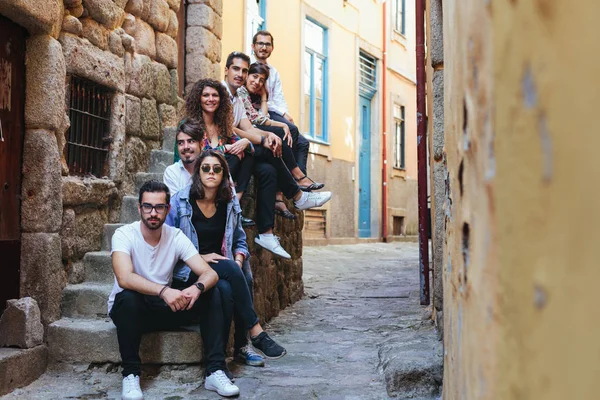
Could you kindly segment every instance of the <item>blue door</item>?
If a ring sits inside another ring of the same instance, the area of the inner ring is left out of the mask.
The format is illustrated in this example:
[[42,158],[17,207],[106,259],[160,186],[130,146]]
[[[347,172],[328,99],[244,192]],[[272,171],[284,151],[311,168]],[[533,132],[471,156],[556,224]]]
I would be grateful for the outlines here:
[[371,152],[370,137],[371,139],[371,100],[362,96],[359,97],[360,115],[360,130],[361,134],[359,148],[359,218],[358,237],[371,237],[371,170],[370,166],[371,160],[370,156]]

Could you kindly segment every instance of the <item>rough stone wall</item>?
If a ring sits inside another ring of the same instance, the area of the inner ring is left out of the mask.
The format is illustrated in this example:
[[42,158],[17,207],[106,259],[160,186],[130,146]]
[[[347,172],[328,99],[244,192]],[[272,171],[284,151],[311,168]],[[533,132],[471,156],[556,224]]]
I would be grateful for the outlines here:
[[[100,249],[103,224],[117,221],[121,195],[132,192],[134,174],[147,168],[150,150],[160,148],[162,128],[176,124],[178,106],[181,101],[177,96],[177,46],[175,39],[178,27],[176,15],[180,2],[176,0],[13,0],[0,2],[0,13],[24,27],[29,35],[26,46],[25,136],[23,150],[21,295],[34,297],[39,303],[43,322],[47,324],[59,318],[61,292],[69,278],[71,264],[86,252]],[[107,87],[113,91],[110,130],[112,141],[105,178],[71,177],[64,156],[65,134],[70,124],[67,112],[68,75],[76,75]]]
[[85,178],[69,176],[64,156],[62,160],[62,176],[63,220],[61,229],[62,259],[70,282],[80,282],[80,271],[73,269],[74,261],[81,259],[86,252],[100,250],[104,224],[118,222],[121,196],[133,193],[135,173],[147,170],[151,150],[160,148],[164,128],[176,125],[182,101],[178,96],[178,53],[176,39],[179,26],[176,13],[181,3],[175,0],[64,0],[65,10],[59,40],[65,60],[67,74],[75,75],[103,85],[113,90],[110,128],[111,144],[104,177]]
[[[272,254],[254,243],[257,232],[255,227],[245,229],[248,247],[251,254],[250,262],[253,275],[254,297],[254,307],[257,314],[263,323],[278,315],[280,311],[299,300],[303,296],[304,288],[302,279],[303,267],[302,253],[303,245],[302,231],[304,223],[304,212],[295,212],[297,219],[292,221],[276,215],[275,220],[274,234],[280,237],[281,246],[290,254],[291,259],[287,260]],[[253,219],[257,218],[255,205],[256,193],[256,187],[252,178],[249,188],[242,200],[243,214]],[[287,208],[291,211],[295,210],[291,201],[286,201]]]
[[223,73],[220,67],[221,55],[221,43],[223,28],[223,23],[222,19],[223,11],[223,0],[188,0],[186,23],[187,27],[186,29],[185,84],[186,90],[194,84],[197,80],[208,77],[219,80],[223,79]]
[[593,0],[571,3],[558,0],[532,1],[500,0],[489,2],[468,0],[460,2],[444,2],[445,145],[449,176],[450,206],[445,220],[444,273],[444,332],[445,338],[444,399],[588,399],[597,397],[596,381],[600,368],[598,363],[600,323],[589,315],[594,306],[600,274],[596,239],[600,218],[596,155],[600,139],[593,127],[599,105],[597,69],[600,57],[594,50],[598,42],[597,20],[600,4]]
[[428,56],[427,69],[428,91],[428,119],[430,167],[430,181],[432,230],[433,292],[433,304],[435,311],[435,318],[438,329],[443,330],[443,257],[444,233],[445,203],[449,202],[446,182],[448,178],[446,154],[444,147],[444,59],[443,36],[443,13],[442,0],[430,0],[427,5],[428,27]]

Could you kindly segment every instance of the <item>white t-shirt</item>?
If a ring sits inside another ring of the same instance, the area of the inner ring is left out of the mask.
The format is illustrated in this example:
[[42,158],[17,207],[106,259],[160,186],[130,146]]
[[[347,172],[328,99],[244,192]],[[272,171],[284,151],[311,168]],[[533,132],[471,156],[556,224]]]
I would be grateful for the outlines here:
[[192,176],[185,168],[182,161],[180,159],[179,161],[167,167],[164,173],[163,180],[169,189],[171,196],[175,195],[178,191],[182,189],[191,183]]
[[[160,241],[156,246],[152,246],[144,240],[141,230],[141,220],[118,228],[112,238],[112,247],[111,254],[118,251],[129,255],[133,265],[133,272],[152,282],[170,286],[174,267],[179,260],[186,261],[198,253],[195,247],[182,231],[176,228],[163,224]],[[108,311],[110,314],[116,294],[124,290],[119,286],[115,276],[113,288],[108,300]]]
[[233,116],[234,118],[233,127],[238,128],[240,123],[243,118],[247,118],[245,108],[241,99],[237,94],[233,95],[230,91],[229,87],[225,81],[222,81],[222,83],[228,91],[233,108]]

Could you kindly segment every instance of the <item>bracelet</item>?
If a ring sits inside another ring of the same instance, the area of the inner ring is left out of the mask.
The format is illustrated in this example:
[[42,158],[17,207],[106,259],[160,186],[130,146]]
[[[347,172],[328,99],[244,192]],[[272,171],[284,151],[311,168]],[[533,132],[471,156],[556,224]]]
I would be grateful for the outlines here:
[[264,145],[265,137],[263,136],[261,136],[260,146],[261,144],[261,146]]
[[268,100],[262,100],[261,103],[268,102]]
[[161,298],[162,298],[163,293],[168,289],[168,287],[166,284],[161,290],[159,293],[158,297]]

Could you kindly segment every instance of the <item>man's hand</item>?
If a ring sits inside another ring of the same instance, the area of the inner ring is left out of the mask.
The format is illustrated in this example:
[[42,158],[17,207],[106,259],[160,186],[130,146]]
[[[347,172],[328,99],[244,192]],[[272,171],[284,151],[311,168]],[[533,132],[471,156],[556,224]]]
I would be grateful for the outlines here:
[[264,146],[270,148],[273,153],[274,156],[280,158],[282,155],[282,143],[281,138],[278,137],[278,136],[271,132],[266,132]]
[[216,263],[220,260],[227,260],[228,258],[224,256],[214,253],[208,253],[210,254],[201,255],[201,256],[205,262],[210,263]]
[[193,306],[201,294],[200,290],[194,285],[192,285],[181,292],[185,297],[188,304],[186,308],[186,310],[190,310]]
[[233,144],[230,145],[226,145],[227,152],[231,154],[238,155],[243,154],[244,151],[249,144],[250,143],[248,139],[243,138],[239,140]]
[[283,140],[286,141],[287,141],[287,143],[290,148],[293,147],[293,139],[290,132],[289,127],[287,124],[283,124],[284,126],[282,127],[284,131],[284,135]]
[[293,119],[288,113],[284,113],[283,117],[291,123],[294,123]]
[[181,311],[185,309],[188,304],[190,300],[179,290],[171,288],[167,288],[163,293],[162,298],[172,310],[174,312]]

